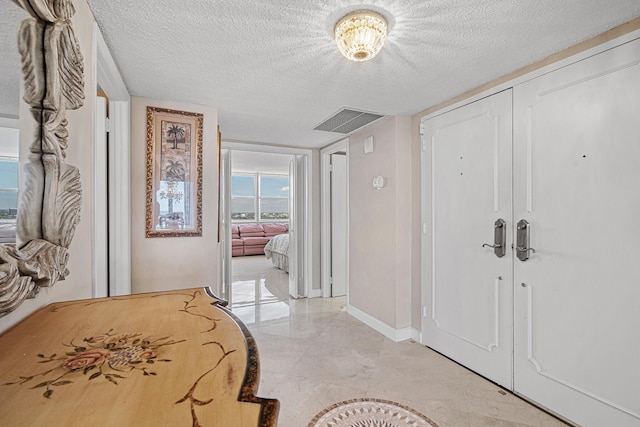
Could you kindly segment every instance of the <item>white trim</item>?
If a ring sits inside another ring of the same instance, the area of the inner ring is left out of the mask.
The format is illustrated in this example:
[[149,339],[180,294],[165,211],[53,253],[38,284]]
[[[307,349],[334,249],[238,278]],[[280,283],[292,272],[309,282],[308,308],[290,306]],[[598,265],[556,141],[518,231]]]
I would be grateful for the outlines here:
[[219,206],[220,216],[217,223],[223,229],[219,230],[220,240],[218,247],[219,249],[219,280],[215,294],[219,295],[231,305],[233,304],[232,298],[231,285],[232,280],[231,273],[232,246],[231,231],[230,191],[231,171],[231,163],[232,151],[225,149],[221,149],[220,158]]
[[385,336],[395,342],[399,342],[413,338],[413,331],[411,327],[408,327],[400,329],[396,329],[383,322],[360,310],[351,305],[347,304],[347,313],[354,317]]
[[293,155],[306,155],[311,156],[313,149],[303,149],[299,148],[278,146],[254,143],[246,142],[226,141],[222,140],[222,148],[237,151],[246,151],[270,153]]
[[123,295],[131,294],[131,211],[130,144],[130,97],[128,91],[101,33],[98,27],[94,22],[95,80],[97,85],[107,94],[109,101],[110,129],[109,134],[109,229],[109,292],[110,296]]
[[130,96],[126,86],[113,59],[106,43],[98,27],[97,23],[94,23],[94,39],[96,55],[96,72],[97,82],[103,91],[108,94],[110,101],[129,101]]
[[4,117],[0,116],[0,127],[16,129],[20,129],[20,122],[18,118],[16,118]]
[[131,294],[131,214],[130,187],[131,183],[130,172],[130,102],[110,102],[110,124],[109,143],[112,148],[110,152],[109,172],[110,204],[110,296]]
[[412,327],[411,330],[411,339],[419,343],[422,343],[422,333],[421,331],[417,329]]
[[[426,136],[421,135],[421,145],[425,148],[421,150],[420,182],[421,190],[421,252],[421,292],[420,321],[421,331],[427,331],[426,326],[427,319],[425,307],[429,307],[431,299],[428,293],[431,278],[430,273],[432,269],[431,260],[432,225],[431,200],[431,187],[424,184],[431,181],[430,176],[432,172],[430,159],[431,151],[431,143]],[[426,345],[425,338],[421,332],[419,342]]]
[[308,297],[309,298],[317,298],[322,297],[321,289],[313,289],[309,292]]
[[[330,220],[331,216],[330,203],[331,194],[330,189],[330,155],[340,151],[346,151],[347,168],[346,172],[347,200],[349,200],[349,138],[346,138],[321,149],[321,297],[326,298],[331,297],[330,271],[331,248]],[[349,252],[347,249],[347,282],[346,286],[347,290],[347,302],[348,304],[349,286]],[[347,242],[349,242],[349,204],[347,204]]]
[[93,294],[93,298],[99,298],[108,296],[108,227],[109,216],[107,210],[107,158],[107,124],[106,99],[94,95],[93,99],[95,115],[93,121],[94,140],[92,162],[92,189],[93,193],[92,208],[93,212],[92,218],[92,234]]
[[421,123],[428,119],[442,114],[478,100],[492,95],[538,77],[569,65],[631,41],[640,38],[640,29],[629,33],[581,52],[527,73],[488,89],[475,95],[471,96],[453,104],[421,117]]
[[[312,157],[313,153],[313,149],[305,149],[268,145],[256,143],[228,141],[223,140],[221,143],[221,149],[225,149],[233,151],[246,151],[306,156],[307,164],[305,181],[306,191],[306,216],[312,219],[313,207],[313,197],[312,190],[313,170]],[[311,220],[307,220],[305,226],[305,258],[304,262],[305,266],[304,281],[305,296],[311,296],[313,289],[313,270],[312,253],[313,229]],[[224,249],[229,251],[228,257],[231,257],[231,243]],[[230,271],[230,278],[232,275],[232,271]]]

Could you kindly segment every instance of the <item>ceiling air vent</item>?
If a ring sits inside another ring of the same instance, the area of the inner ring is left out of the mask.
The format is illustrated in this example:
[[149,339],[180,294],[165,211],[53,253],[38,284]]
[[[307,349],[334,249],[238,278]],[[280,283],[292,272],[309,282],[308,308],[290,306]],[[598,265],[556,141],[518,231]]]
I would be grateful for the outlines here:
[[332,116],[314,128],[316,130],[348,134],[374,121],[384,117],[384,115],[382,115],[349,109],[342,109]]

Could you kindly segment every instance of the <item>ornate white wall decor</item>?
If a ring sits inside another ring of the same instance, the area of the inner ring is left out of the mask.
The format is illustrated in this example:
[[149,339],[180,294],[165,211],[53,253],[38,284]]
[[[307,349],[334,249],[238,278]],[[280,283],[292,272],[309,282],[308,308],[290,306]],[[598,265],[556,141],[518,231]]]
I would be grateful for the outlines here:
[[37,123],[28,161],[24,168],[25,174],[19,197],[16,245],[0,245],[0,317],[14,310],[27,298],[33,298],[41,287],[51,286],[68,275],[67,267],[68,249],[80,218],[81,193],[80,174],[77,168],[65,163],[68,136],[66,111],[81,108],[84,98],[84,68],[82,54],[70,20],[75,11],[71,0],[12,0],[33,17],[21,22],[18,38],[18,48],[21,54],[24,85],[24,101],[30,106],[30,110]]

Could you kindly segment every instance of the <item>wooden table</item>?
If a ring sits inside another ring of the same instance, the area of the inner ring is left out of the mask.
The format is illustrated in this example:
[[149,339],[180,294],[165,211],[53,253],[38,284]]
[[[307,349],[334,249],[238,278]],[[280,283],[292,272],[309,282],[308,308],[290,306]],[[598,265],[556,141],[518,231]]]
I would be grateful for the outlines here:
[[277,425],[278,400],[255,397],[259,379],[259,362],[255,341],[241,321],[223,307],[223,303],[204,289],[183,290],[52,304],[36,312],[0,337],[0,425],[5,426],[201,426],[256,427]]

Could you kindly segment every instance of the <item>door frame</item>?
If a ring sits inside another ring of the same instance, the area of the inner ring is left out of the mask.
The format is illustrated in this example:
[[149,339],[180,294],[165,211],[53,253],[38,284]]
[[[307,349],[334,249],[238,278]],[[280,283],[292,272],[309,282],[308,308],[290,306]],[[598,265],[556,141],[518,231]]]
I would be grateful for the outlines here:
[[[94,224],[105,224],[108,220],[109,228],[108,238],[109,248],[109,275],[108,292],[110,296],[125,295],[131,294],[131,214],[130,191],[131,187],[130,168],[130,95],[99,29],[94,22],[93,41],[95,55],[92,59],[94,64],[94,80],[108,96],[110,109],[108,145],[112,148],[109,152],[109,180],[105,183],[106,177],[95,176],[96,163],[105,159],[99,159],[94,148],[93,169],[94,189],[109,186],[109,213],[94,210],[93,217]],[[93,259],[93,297],[104,296],[104,285],[98,276],[97,260]],[[108,244],[95,232],[98,227],[94,227],[94,240],[91,248],[95,255],[97,246]],[[94,112],[95,110],[97,86],[93,91]],[[94,138],[98,130],[94,121]]]
[[[312,177],[313,173],[312,160],[313,150],[287,147],[274,146],[256,143],[229,141],[222,140],[221,145],[221,149],[226,149],[232,151],[244,151],[291,155],[299,155],[306,156],[307,160],[307,170],[305,182],[306,192],[305,215],[312,220],[306,221],[305,228],[305,251],[304,267],[305,269],[304,280],[305,297],[309,298],[314,297],[318,297],[320,293],[320,289],[312,290],[313,267],[312,256],[312,224],[313,210]],[[231,242],[222,248],[224,252],[224,256],[231,258]],[[230,267],[228,275],[232,278],[232,271]],[[228,227],[230,230],[231,224],[229,221]]]
[[231,186],[230,179],[230,169],[232,153],[231,150],[221,148],[220,152],[219,189],[219,211],[218,226],[220,227],[219,234],[219,267],[218,288],[214,292],[233,305],[231,287],[231,260],[232,252],[231,231],[230,190]]
[[[346,152],[346,187],[347,200],[349,200],[349,138],[345,138],[341,140],[321,149],[321,297],[326,298],[331,297],[331,204],[331,155],[340,152]],[[347,272],[346,296],[348,305],[349,299],[349,251],[347,250],[346,268]],[[346,234],[347,243],[349,240],[349,206],[347,203],[347,230]]]

